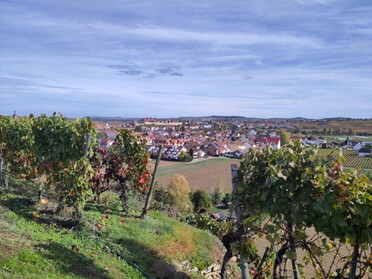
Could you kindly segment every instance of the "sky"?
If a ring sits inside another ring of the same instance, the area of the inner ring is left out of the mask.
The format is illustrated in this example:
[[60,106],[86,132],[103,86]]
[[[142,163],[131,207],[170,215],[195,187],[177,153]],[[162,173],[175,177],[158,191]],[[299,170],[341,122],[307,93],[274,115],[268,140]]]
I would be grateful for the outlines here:
[[20,115],[60,112],[67,117],[101,116],[114,117],[167,117],[221,115],[236,115],[250,117],[299,117],[316,118],[333,117],[372,118],[372,0],[205,0],[201,1],[157,0],[0,0],[0,114],[11,116],[15,110]]

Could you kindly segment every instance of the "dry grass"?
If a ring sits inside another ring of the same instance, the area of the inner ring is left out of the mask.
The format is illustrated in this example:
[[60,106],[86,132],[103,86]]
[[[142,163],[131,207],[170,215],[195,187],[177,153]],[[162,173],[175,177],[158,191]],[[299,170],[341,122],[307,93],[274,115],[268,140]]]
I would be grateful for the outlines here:
[[164,257],[170,258],[181,261],[187,259],[187,256],[194,253],[197,248],[195,245],[195,234],[190,230],[186,230],[178,226],[179,227],[175,227],[174,237],[171,237],[165,241],[165,245],[158,250],[159,256]]

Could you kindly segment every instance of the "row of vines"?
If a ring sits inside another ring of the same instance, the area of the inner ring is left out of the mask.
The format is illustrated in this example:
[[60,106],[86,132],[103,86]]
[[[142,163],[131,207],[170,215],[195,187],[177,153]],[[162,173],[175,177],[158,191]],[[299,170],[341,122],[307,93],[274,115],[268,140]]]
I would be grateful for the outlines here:
[[367,156],[365,157],[359,156],[359,151],[342,150],[342,153],[338,150],[332,149],[319,149],[317,155],[317,157],[327,158],[328,155],[332,155],[336,160],[339,156],[343,156],[344,158],[343,164],[345,167],[349,167],[365,169],[372,169],[372,158]]
[[345,157],[344,166],[349,167],[358,167],[364,169],[372,169],[372,158],[370,157],[362,157],[357,154],[346,154]]
[[[224,236],[223,241],[228,250],[225,256],[224,264],[233,256],[234,247],[248,263],[252,278],[372,278],[372,186],[368,178],[355,170],[343,168],[343,156],[335,160],[331,155],[327,159],[315,156],[317,150],[297,142],[284,146],[280,149],[251,150],[242,161],[238,172],[236,194],[238,206],[244,214],[239,229]],[[266,249],[258,252],[257,243],[262,242],[262,238],[266,239]]]
[[[226,278],[225,268],[228,261],[238,252],[242,261],[242,272],[249,265],[249,274],[255,278],[336,278],[370,278],[372,267],[371,245],[372,241],[372,187],[368,178],[352,169],[344,169],[344,157],[339,157],[335,160],[332,155],[327,158],[315,156],[316,150],[296,142],[284,146],[280,149],[252,150],[244,156],[234,182],[237,186],[234,194],[237,213],[237,229],[230,225],[221,238],[226,250],[220,277]],[[103,192],[110,190],[116,192],[121,200],[125,215],[128,209],[127,202],[129,190],[135,190],[146,193],[149,184],[148,155],[145,148],[144,142],[127,130],[121,130],[111,148],[105,149],[99,147],[97,132],[92,121],[88,118],[71,121],[60,115],[55,114],[50,117],[43,115],[18,118],[0,117],[0,182],[7,182],[9,175],[37,182],[40,202],[46,196],[53,196],[61,210],[67,206],[74,209],[76,219],[81,221],[83,217],[83,209],[90,190],[98,200]],[[265,237],[267,245],[263,251],[258,251],[257,241]],[[310,274],[306,273],[306,265],[312,265],[314,272]]]
[[83,213],[82,209],[87,198],[90,189],[98,199],[100,194],[108,190],[112,190],[117,192],[122,201],[124,211],[127,211],[127,193],[130,188],[134,188],[140,191],[145,191],[151,174],[147,168],[148,156],[142,141],[130,132],[126,130],[121,130],[116,139],[113,147],[108,150],[100,148],[98,144],[98,136],[95,126],[89,118],[79,119],[72,121],[60,115],[55,114],[50,117],[43,115],[39,117],[30,116],[20,118],[0,117],[0,159],[1,172],[0,183],[4,182],[6,187],[9,175],[37,182],[38,188],[39,201],[43,200],[43,194],[53,195],[57,201],[59,210],[67,206],[74,208],[75,212],[74,218],[81,220]]

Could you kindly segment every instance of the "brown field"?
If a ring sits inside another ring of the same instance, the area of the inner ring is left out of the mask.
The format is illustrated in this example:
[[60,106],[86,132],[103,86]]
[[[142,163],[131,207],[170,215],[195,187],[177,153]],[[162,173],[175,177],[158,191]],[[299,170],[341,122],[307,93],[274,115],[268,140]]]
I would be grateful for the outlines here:
[[[161,161],[157,177],[157,181],[162,187],[166,187],[170,182],[173,175],[178,174],[183,174],[189,183],[191,190],[203,189],[210,193],[214,188],[217,187],[221,179],[226,192],[231,191],[232,187],[231,183],[230,164],[239,164],[238,160],[222,158],[209,158],[204,160],[188,163],[169,161]],[[151,161],[151,166],[153,167],[155,161]]]
[[344,129],[348,129],[350,128],[354,130],[354,131],[363,132],[367,132],[371,133],[372,131],[372,120],[346,120],[344,121],[330,121],[328,125],[328,126],[333,128],[335,129],[339,128]]
[[[161,168],[170,166],[180,164],[184,164],[181,162],[175,161],[171,161],[161,160],[159,165],[159,169],[161,169]],[[150,164],[151,166],[151,168],[153,168],[155,164],[155,160],[151,160]]]
[[354,132],[365,132],[372,133],[372,121],[371,119],[361,120],[356,119],[354,120],[332,120],[328,122],[325,122],[321,121],[311,124],[306,123],[299,126],[312,126],[317,129],[321,129],[325,128],[327,129],[332,128],[333,130],[340,129],[343,131],[347,131],[351,128]]

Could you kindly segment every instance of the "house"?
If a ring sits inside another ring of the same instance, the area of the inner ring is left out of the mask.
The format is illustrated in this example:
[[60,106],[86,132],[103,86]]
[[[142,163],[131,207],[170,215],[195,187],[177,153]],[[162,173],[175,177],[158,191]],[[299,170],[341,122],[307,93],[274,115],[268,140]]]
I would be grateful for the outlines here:
[[372,156],[372,151],[371,149],[367,147],[362,147],[364,148],[359,149],[359,156],[362,157],[368,156]]
[[115,141],[112,139],[108,137],[107,137],[100,139],[100,142],[99,143],[101,147],[107,148],[113,145]]
[[199,158],[204,158],[206,154],[203,150],[199,149],[198,148],[195,152],[194,150],[193,157],[194,159]]
[[215,156],[219,156],[224,154],[229,151],[228,145],[221,142],[211,142],[206,148],[208,155]]
[[187,150],[184,146],[180,146],[174,145],[170,147],[164,152],[164,157],[171,160],[178,160],[180,155],[182,152],[186,152]]
[[[355,140],[347,138],[345,142],[345,145],[341,147],[343,148],[341,149],[349,150],[353,150],[357,151],[365,145],[362,142]],[[353,148],[357,147],[356,148],[356,149]]]
[[272,146],[273,148],[280,149],[281,146],[280,137],[266,137],[262,138],[258,138],[254,139],[254,143],[259,147],[264,148],[268,146]]
[[150,145],[146,145],[147,149],[147,152],[150,154],[151,158],[157,158],[157,154],[158,156],[160,146]]
[[245,144],[241,141],[234,141],[236,142],[232,142],[230,145],[230,149],[235,151],[238,150],[243,152],[247,150],[247,148]]
[[354,151],[359,151],[363,146],[361,142],[358,142],[353,148]]
[[189,151],[191,149],[195,150],[194,151],[201,148],[199,147],[201,146],[199,142],[195,141],[190,141],[184,144],[185,148]]
[[305,143],[307,145],[322,145],[327,143],[327,141],[322,139],[318,139],[314,140],[306,140]]
[[153,133],[156,133],[154,134],[164,137],[168,137],[169,135],[168,131],[157,131]]
[[209,144],[206,148],[208,155],[215,156],[219,156],[221,154],[220,151],[221,148],[220,147],[216,142],[213,142]]

